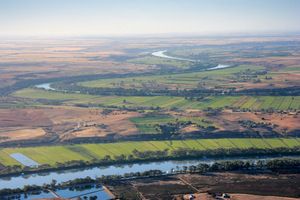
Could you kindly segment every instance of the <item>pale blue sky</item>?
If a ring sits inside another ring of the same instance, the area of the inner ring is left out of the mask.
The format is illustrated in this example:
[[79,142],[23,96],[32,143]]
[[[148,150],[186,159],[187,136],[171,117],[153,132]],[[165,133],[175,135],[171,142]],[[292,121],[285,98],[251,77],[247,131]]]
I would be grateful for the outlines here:
[[293,32],[300,31],[300,0],[0,0],[0,35],[97,35],[140,34],[167,33],[198,33],[200,34],[214,32],[218,33],[241,32]]

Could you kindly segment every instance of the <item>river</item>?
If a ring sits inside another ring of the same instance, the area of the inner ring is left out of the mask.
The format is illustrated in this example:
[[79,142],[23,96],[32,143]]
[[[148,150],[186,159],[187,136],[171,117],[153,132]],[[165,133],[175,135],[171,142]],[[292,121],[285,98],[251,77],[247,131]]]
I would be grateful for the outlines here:
[[53,83],[44,83],[42,84],[35,85],[35,87],[44,89],[49,90],[56,90],[53,88],[49,86]]
[[[43,183],[50,184],[52,179],[57,180],[57,183],[75,179],[76,178],[84,178],[88,176],[92,178],[100,177],[103,175],[113,175],[118,174],[123,175],[124,173],[135,172],[140,172],[157,169],[168,173],[172,168],[176,169],[176,167],[181,168],[184,166],[188,167],[192,165],[196,165],[200,163],[205,163],[210,164],[218,160],[218,161],[233,160],[238,158],[230,159],[208,159],[186,160],[169,161],[155,162],[148,162],[132,164],[127,164],[107,166],[97,167],[90,167],[80,168],[68,170],[62,170],[53,172],[41,173],[28,174],[17,176],[10,177],[0,178],[0,189],[7,188],[21,188],[25,185],[42,185]],[[281,158],[279,157],[262,157],[260,158],[251,158],[255,161],[262,159],[268,159]],[[247,159],[245,158],[239,158],[242,159]]]
[[[197,60],[187,59],[183,58],[168,56],[163,53],[167,51],[168,50],[162,50],[164,51],[159,51],[151,53],[154,56],[163,58],[167,58],[171,59],[187,61],[192,62],[200,62]],[[42,88],[46,90],[56,90],[54,87],[53,89],[50,85],[53,83],[45,83],[41,84],[35,85],[35,87],[40,88]],[[214,70],[226,68],[230,67],[231,65],[218,64],[216,67],[209,68],[202,71],[209,70]],[[76,92],[79,93],[79,92],[80,91]]]
[[[151,55],[158,57],[165,58],[173,59],[178,60],[193,62],[199,62],[199,60],[195,60],[182,58],[169,56],[165,55],[164,53],[168,51],[166,50],[162,50],[164,51],[159,51],[151,53]],[[214,67],[206,69],[204,70],[213,70],[227,68],[231,66],[231,65],[218,64],[216,67]]]

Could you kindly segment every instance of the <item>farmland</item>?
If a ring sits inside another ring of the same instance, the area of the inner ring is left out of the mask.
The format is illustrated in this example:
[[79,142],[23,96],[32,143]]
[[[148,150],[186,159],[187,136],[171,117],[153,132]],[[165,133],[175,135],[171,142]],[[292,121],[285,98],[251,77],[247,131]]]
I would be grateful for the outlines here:
[[[299,141],[288,137],[299,137],[299,108],[300,104],[299,89],[299,60],[298,43],[273,43],[279,38],[242,38],[228,39],[217,39],[209,40],[196,38],[184,39],[175,37],[172,44],[163,38],[147,40],[121,40],[117,43],[107,40],[79,40],[83,44],[78,46],[73,41],[67,42],[53,40],[54,45],[61,44],[58,49],[43,41],[37,41],[40,45],[32,46],[25,41],[20,43],[20,48],[31,47],[26,51],[12,49],[8,52],[2,51],[0,86],[2,94],[0,105],[0,139],[2,146],[0,163],[11,166],[17,162],[7,155],[14,153],[21,153],[41,164],[46,163],[53,165],[57,162],[76,160],[84,161],[101,159],[108,155],[113,158],[122,154],[130,155],[134,149],[141,151],[188,148],[202,149],[263,148],[291,147],[298,146]],[[169,49],[165,54],[199,61],[192,62],[152,56],[151,52],[164,50]],[[58,91],[49,91],[33,86],[49,80]],[[204,69],[218,64],[230,65],[231,67],[215,70]],[[25,57],[32,61],[29,68],[24,71],[23,67],[29,65],[23,61]],[[5,67],[13,59],[17,67]],[[33,146],[42,142],[46,148]],[[61,144],[74,144],[64,146]],[[50,144],[58,146],[46,146]]]
[[[90,81],[83,82],[79,82],[78,84],[86,87],[112,87],[116,88],[119,87],[130,88],[134,88],[141,89],[146,87],[151,89],[168,88],[174,89],[177,88],[182,89],[187,88],[191,89],[193,88],[197,88],[197,84],[200,82],[205,82],[207,88],[213,88],[217,85],[222,85],[226,86],[231,84],[228,83],[236,78],[235,73],[248,70],[252,72],[259,72],[265,70],[265,68],[260,66],[250,65],[241,65],[236,67],[219,70],[211,71],[206,71],[187,73],[182,73],[165,75],[143,76],[139,76],[127,78],[102,79]],[[162,59],[161,57],[156,59]],[[180,60],[176,62],[181,62]]]
[[174,150],[182,148],[186,148],[203,150],[207,149],[232,148],[240,148],[240,149],[253,147],[256,148],[275,148],[282,147],[289,148],[297,146],[300,146],[299,139],[291,138],[277,139],[279,138],[265,139],[250,139],[252,138],[245,139],[227,138],[225,139],[206,139],[184,140],[151,141],[133,142],[106,143],[74,145],[58,146],[31,147],[23,148],[3,148],[0,150],[1,160],[1,164],[6,166],[20,164],[9,156],[9,154],[16,153],[21,153],[31,159],[41,164],[49,164],[54,166],[56,162],[65,162],[75,160],[81,160],[88,161],[94,159],[100,159],[108,155],[114,160],[114,156],[120,156],[121,154],[130,155],[135,148],[139,151],[154,151],[167,149]]
[[153,96],[152,97],[138,96],[102,96],[94,95],[72,94],[65,94],[57,92],[33,89],[24,89],[13,94],[15,95],[13,96],[20,97],[36,99],[43,99],[63,101],[67,105],[73,105],[79,103],[84,103],[101,104],[105,106],[139,106],[154,107],[159,106],[165,108],[177,107],[180,108],[184,107],[188,109],[203,109],[208,107],[215,108],[223,107],[244,108],[256,110],[269,109],[269,108],[276,109],[281,109],[285,110],[292,109],[299,109],[300,103],[300,96],[283,96],[279,97],[271,96],[258,96],[254,97],[244,96],[218,96],[206,98],[198,102],[194,100],[188,100],[182,97]]
[[163,125],[169,122],[173,122],[174,121],[174,117],[168,116],[158,116],[154,117],[132,118],[128,119],[133,123],[134,123],[137,128],[143,133],[157,133],[157,131],[154,126],[157,124]]

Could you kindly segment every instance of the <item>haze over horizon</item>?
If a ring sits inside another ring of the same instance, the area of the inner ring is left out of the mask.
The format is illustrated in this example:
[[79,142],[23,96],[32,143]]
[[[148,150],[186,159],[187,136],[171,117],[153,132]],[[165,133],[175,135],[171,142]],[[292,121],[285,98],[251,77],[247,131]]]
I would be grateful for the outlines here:
[[299,0],[216,0],[207,1],[201,0],[188,0],[184,1],[172,0],[161,1],[155,0],[150,1],[132,0],[128,1],[116,0],[107,1],[99,0],[28,0],[0,0],[0,35],[5,36],[36,35],[113,35],[156,34],[174,33],[178,34],[189,33],[201,34],[210,33],[236,33],[259,32],[277,33],[288,32],[299,32],[300,28],[299,24],[300,14],[298,10],[300,6]]

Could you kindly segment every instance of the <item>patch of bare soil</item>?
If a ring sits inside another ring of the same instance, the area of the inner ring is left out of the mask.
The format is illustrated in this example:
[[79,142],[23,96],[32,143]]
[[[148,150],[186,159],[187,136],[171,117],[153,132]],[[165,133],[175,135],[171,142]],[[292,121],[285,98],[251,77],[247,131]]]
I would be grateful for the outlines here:
[[26,127],[18,128],[14,127],[8,128],[2,128],[1,126],[0,131],[0,142],[6,141],[19,140],[24,140],[35,139],[44,136],[46,132],[42,129],[44,128],[36,128]]
[[14,108],[10,109],[0,109],[0,142],[18,140],[37,139],[46,135],[51,136],[58,135],[62,140],[79,137],[102,137],[108,134],[117,133],[123,135],[140,134],[139,130],[127,119],[141,115],[135,112],[114,112],[105,116],[101,114],[101,110],[94,110],[75,108],[66,109],[64,108],[58,108],[50,109],[46,108],[42,109],[33,109]]
[[48,126],[52,124],[52,121],[44,114],[43,110],[24,109],[18,108],[12,108],[10,109],[0,109],[0,127],[21,126]]
[[[156,177],[132,180],[128,180],[128,183],[134,188],[146,199],[182,199],[180,198],[188,199],[188,195],[193,194],[198,199],[213,199],[212,196],[207,194],[207,190],[212,194],[220,194],[224,193],[228,194],[231,198],[236,200],[241,199],[245,199],[249,200],[260,199],[266,200],[277,199],[287,200],[300,197],[300,174],[278,174],[268,171],[252,171],[217,172],[213,172],[197,174],[181,174],[162,177]],[[216,199],[227,199],[220,196]]]
[[277,174],[265,171],[266,172],[258,171],[238,171],[236,172],[221,172],[198,174],[192,174],[178,175],[184,180],[203,192],[208,190],[217,193],[244,193],[258,195],[277,196],[296,197],[300,197],[300,174]]

